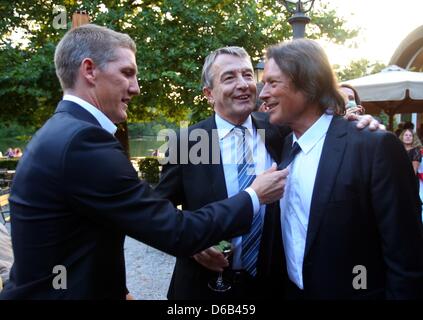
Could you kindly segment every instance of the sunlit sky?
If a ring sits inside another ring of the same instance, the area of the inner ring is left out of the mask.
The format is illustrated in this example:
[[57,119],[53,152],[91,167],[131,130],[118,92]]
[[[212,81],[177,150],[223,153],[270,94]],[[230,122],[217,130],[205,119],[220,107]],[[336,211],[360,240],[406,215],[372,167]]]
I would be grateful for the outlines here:
[[[331,64],[347,65],[350,61],[365,58],[372,62],[379,62],[387,64],[398,46],[407,35],[418,27],[423,25],[423,0],[315,0],[315,7],[322,3],[326,3],[336,11],[338,17],[343,18],[346,22],[346,26],[350,28],[359,29],[359,34],[356,38],[349,40],[343,45],[337,45],[325,42],[321,40],[320,41],[329,57]],[[22,36],[19,32],[15,34],[16,41],[23,41],[19,38]]]
[[[411,32],[423,24],[423,0],[393,0],[389,1],[385,0],[316,0],[315,6],[318,2],[325,1],[330,7],[335,9],[338,16],[344,18],[347,22],[346,26],[360,29],[358,37],[341,46],[337,45],[321,43],[324,47],[332,64],[346,65],[352,60],[357,60],[361,58],[365,58],[372,62],[380,62],[387,64],[398,46],[405,37]],[[357,48],[353,48],[353,42],[357,43]]]

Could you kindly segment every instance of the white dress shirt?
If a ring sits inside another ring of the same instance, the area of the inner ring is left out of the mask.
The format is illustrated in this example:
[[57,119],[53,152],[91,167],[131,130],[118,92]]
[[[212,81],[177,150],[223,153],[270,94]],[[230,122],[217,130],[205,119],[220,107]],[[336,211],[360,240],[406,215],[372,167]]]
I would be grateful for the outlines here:
[[284,195],[280,201],[281,209],[281,221],[282,235],[287,265],[288,276],[300,289],[304,289],[302,271],[306,239],[312,198],[315,180],[325,138],[333,115],[324,114],[298,139],[293,134],[293,143],[297,142],[301,148],[301,150],[290,165],[289,172],[285,187]]
[[113,135],[114,135],[117,129],[117,128],[109,118],[97,108],[91,104],[84,100],[76,96],[68,94],[67,94],[65,95],[64,95],[62,100],[70,101],[75,103],[79,105],[86,110],[91,114],[94,116],[101,126],[101,127]]
[[[228,197],[235,195],[239,192],[238,172],[237,157],[239,156],[236,151],[238,136],[231,130],[236,126],[222,118],[216,113],[215,118],[218,133],[221,157]],[[266,149],[265,144],[261,136],[253,125],[251,116],[250,115],[242,125],[247,129],[245,132],[245,141],[249,144],[255,165],[255,171],[256,175],[260,174],[271,166],[274,161],[268,153]],[[241,255],[242,249],[242,236],[232,239],[234,249],[233,254],[233,269],[242,269]],[[262,205],[259,212],[264,220],[265,209],[265,205]]]

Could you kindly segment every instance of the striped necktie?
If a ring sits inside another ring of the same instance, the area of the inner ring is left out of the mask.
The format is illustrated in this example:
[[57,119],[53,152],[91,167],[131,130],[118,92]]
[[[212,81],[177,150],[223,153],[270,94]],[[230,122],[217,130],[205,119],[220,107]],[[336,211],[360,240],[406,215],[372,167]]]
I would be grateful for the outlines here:
[[[249,233],[245,234],[242,239],[242,252],[241,256],[243,268],[254,277],[257,272],[256,267],[259,250],[260,241],[261,237],[262,225],[261,213],[259,212],[253,216],[253,222]],[[234,129],[234,134],[238,136],[237,149],[237,155],[239,155],[239,159],[237,168],[238,172],[239,190],[241,191],[249,187],[252,182],[255,178],[255,168],[251,150],[245,139],[245,132],[246,128],[242,126],[236,126]]]

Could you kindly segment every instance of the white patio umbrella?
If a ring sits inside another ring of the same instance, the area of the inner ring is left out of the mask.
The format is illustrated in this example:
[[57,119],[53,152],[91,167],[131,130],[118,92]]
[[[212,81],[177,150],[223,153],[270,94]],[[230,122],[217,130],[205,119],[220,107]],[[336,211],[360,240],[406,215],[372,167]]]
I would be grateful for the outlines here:
[[404,113],[423,112],[423,72],[416,72],[408,71],[397,66],[393,65],[384,69],[379,73],[347,81],[343,82],[355,87],[360,97],[362,104],[365,108],[367,113],[374,114],[378,114],[383,110],[389,115],[390,121],[389,125],[392,130],[393,119],[393,115],[397,113]]

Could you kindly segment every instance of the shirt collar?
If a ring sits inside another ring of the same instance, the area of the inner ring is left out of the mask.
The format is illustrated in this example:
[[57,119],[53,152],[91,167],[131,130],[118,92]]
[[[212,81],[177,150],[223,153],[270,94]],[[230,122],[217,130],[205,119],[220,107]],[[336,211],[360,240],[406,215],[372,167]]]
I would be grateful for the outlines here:
[[300,150],[306,154],[312,150],[313,148],[326,134],[330,125],[333,116],[325,113],[298,139],[296,137],[293,133],[293,145],[296,141],[302,149]]
[[70,101],[78,104],[79,105],[95,117],[103,129],[107,131],[113,135],[116,133],[117,128],[111,120],[103,113],[97,108],[91,104],[84,100],[76,96],[68,94],[67,94],[63,96],[63,100]]
[[[221,140],[228,136],[228,135],[232,130],[235,126],[235,125],[224,119],[216,113],[215,112],[215,117],[216,125],[218,132],[219,140]],[[250,134],[251,138],[253,135],[253,125],[251,115],[248,116],[248,117],[242,125],[243,126],[247,129]]]

